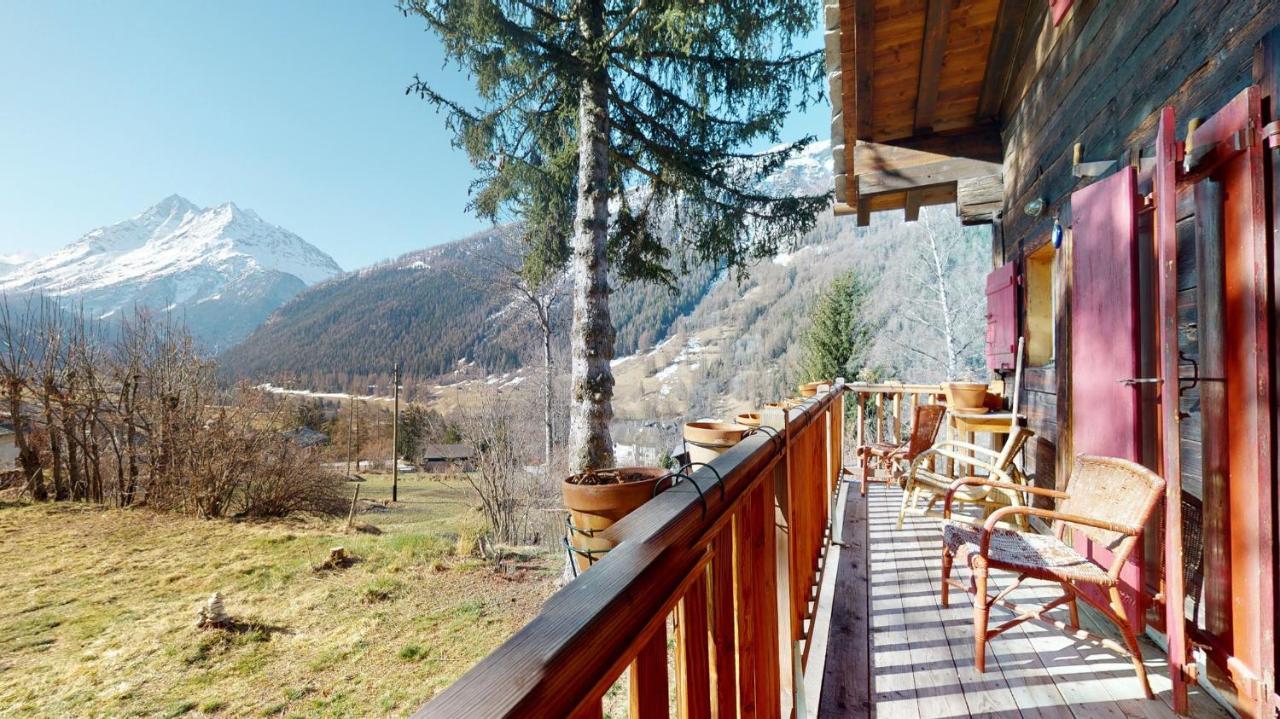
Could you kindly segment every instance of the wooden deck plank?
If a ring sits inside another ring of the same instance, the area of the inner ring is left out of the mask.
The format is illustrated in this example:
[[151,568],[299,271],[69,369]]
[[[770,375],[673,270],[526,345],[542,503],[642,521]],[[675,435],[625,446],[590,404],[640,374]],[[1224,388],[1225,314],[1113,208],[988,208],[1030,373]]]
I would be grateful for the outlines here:
[[867,502],[847,482],[844,487],[845,507],[839,529],[844,546],[831,549],[838,553],[829,632],[820,699],[818,705],[818,716],[827,719],[863,719],[871,716],[871,649],[868,633],[869,626]]
[[[924,716],[919,710],[905,613],[903,609],[900,582],[889,525],[877,518],[880,508],[872,498],[868,503],[868,519],[870,570],[870,607],[872,659],[874,670],[872,677],[872,699],[877,719]],[[873,483],[871,488],[882,486]]]
[[[962,687],[964,699],[972,717],[1017,717],[1026,716],[1017,697],[1012,691],[997,662],[988,662],[988,672],[979,673],[974,666],[974,657],[972,639],[972,609],[969,603],[952,592],[951,606],[943,609],[940,600],[940,562],[941,542],[938,522],[931,518],[913,516],[905,519],[903,532],[911,532],[926,574],[924,589],[937,616],[953,660],[958,683]],[[896,501],[901,493],[895,488],[887,488]]]
[[[920,716],[939,717],[968,717],[974,714],[967,694],[965,680],[958,671],[951,644],[930,579],[929,565],[922,553],[927,542],[921,526],[914,522],[900,531],[894,528],[900,503],[897,492],[879,484],[872,496],[873,531],[880,530],[880,539],[893,547],[899,582],[898,587],[907,623],[907,633]],[[1000,708],[1010,713],[1005,716],[1019,716],[1011,695],[1006,695],[1007,700]],[[973,696],[983,716],[987,696]]]
[[[866,582],[869,606],[870,686],[873,716],[957,716],[1131,719],[1174,719],[1165,655],[1148,640],[1141,641],[1156,700],[1146,700],[1128,658],[1033,623],[1024,623],[989,642],[988,671],[979,675],[973,667],[971,596],[953,590],[951,608],[940,607],[940,532],[936,520],[912,517],[900,532],[894,528],[901,494],[897,487],[874,483],[864,503],[851,491],[842,524],[846,539],[864,536],[870,575],[851,572],[850,558],[842,554],[837,575],[837,595],[852,594],[857,581]],[[1011,595],[1012,602],[1031,603],[1058,596],[1058,585],[1030,581]],[[829,662],[850,661],[862,639],[850,642],[832,637],[828,644]],[[1203,693],[1192,686],[1192,703],[1197,717],[1228,717]],[[818,717],[864,716],[833,705],[825,680]],[[838,614],[848,602],[839,598],[830,623],[849,636],[857,636],[857,630]],[[1112,634],[1082,607],[1082,625],[1096,633]],[[995,571],[992,587],[1007,586],[1013,576]],[[1002,608],[992,611],[993,626],[1010,617]],[[967,568],[957,566],[955,576],[967,582]],[[851,526],[865,517],[861,531]],[[827,665],[828,679],[838,667]],[[832,660],[833,653],[846,659]]]

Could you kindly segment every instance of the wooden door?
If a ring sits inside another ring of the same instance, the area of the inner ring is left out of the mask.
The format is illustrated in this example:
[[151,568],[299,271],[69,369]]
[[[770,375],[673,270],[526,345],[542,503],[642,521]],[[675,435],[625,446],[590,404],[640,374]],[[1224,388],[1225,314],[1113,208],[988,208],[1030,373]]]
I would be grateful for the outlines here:
[[[1070,315],[1071,429],[1073,454],[1097,454],[1142,462],[1139,380],[1139,357],[1136,174],[1131,166],[1071,194],[1072,296]],[[1127,617],[1135,628],[1143,627],[1142,574],[1142,546],[1140,542],[1120,576]],[[1105,566],[1110,563],[1111,553],[1076,534],[1077,549]]]
[[1275,540],[1272,510],[1275,492],[1272,457],[1271,366],[1268,288],[1271,280],[1268,259],[1263,144],[1257,134],[1261,124],[1261,97],[1257,87],[1248,87],[1195,131],[1191,145],[1197,150],[1192,170],[1183,181],[1198,183],[1202,198],[1196,212],[1215,216],[1221,240],[1222,294],[1222,372],[1224,376],[1226,487],[1228,506],[1226,549],[1230,568],[1230,624],[1228,636],[1232,654],[1225,663],[1236,686],[1243,716],[1269,716],[1275,666],[1275,578],[1273,550]]

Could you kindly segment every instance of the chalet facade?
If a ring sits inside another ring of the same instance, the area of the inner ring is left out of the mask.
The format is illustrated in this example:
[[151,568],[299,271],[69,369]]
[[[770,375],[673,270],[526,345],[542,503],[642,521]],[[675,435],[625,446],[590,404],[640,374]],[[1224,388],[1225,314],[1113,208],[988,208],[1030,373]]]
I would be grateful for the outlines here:
[[1073,0],[845,0],[827,3],[827,49],[837,162],[836,211],[865,224],[873,211],[900,210],[912,220],[921,205],[953,203],[965,223],[991,223],[993,264],[987,288],[989,368],[1007,380],[1013,372],[1018,337],[1026,339],[1026,370],[1020,402],[1035,435],[1025,451],[1024,466],[1037,485],[1064,490],[1074,458],[1082,453],[1119,456],[1145,464],[1169,481],[1164,513],[1151,521],[1123,579],[1131,618],[1169,647],[1176,709],[1185,710],[1187,684],[1210,685],[1243,716],[1273,716],[1276,708],[1276,506],[1277,268],[1280,153],[1280,4],[1263,1],[1186,2]]

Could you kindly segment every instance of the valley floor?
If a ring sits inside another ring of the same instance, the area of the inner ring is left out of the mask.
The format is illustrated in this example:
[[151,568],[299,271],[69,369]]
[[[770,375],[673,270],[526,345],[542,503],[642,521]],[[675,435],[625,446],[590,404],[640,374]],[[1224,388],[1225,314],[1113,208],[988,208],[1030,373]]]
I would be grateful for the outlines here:
[[[532,617],[554,588],[558,557],[529,556],[497,573],[491,564],[465,557],[481,522],[464,485],[412,476],[401,481],[400,503],[388,511],[361,513],[359,521],[380,527],[382,535],[342,533],[345,520],[240,523],[192,519],[138,510],[109,510],[83,505],[0,505],[0,716],[92,717],[121,716],[404,716],[452,681]],[[196,629],[197,611],[214,590],[222,592],[234,630]],[[358,560],[346,569],[316,571],[332,547],[341,545]],[[389,481],[376,478],[362,485],[361,498],[390,498]]]

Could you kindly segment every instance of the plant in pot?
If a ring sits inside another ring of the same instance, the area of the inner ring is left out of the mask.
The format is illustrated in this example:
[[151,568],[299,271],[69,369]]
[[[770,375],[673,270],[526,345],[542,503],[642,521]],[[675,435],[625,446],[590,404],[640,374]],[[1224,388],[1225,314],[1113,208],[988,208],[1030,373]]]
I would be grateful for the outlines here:
[[560,484],[564,503],[570,514],[568,531],[570,548],[577,573],[583,572],[617,544],[613,541],[600,536],[602,532],[653,497],[658,483],[672,473],[668,469],[651,467],[622,467],[610,469],[588,471],[568,477]]

